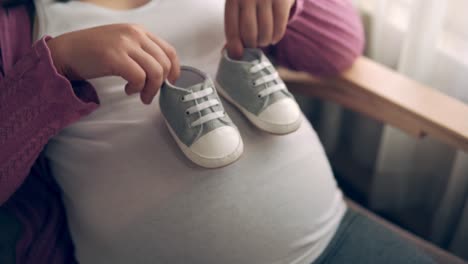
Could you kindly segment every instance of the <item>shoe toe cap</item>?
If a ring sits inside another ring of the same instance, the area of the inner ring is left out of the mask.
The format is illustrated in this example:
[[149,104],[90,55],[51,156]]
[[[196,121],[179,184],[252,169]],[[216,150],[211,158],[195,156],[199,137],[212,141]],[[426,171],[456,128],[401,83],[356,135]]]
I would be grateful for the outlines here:
[[191,151],[204,158],[211,159],[221,159],[235,152],[238,148],[240,144],[241,138],[239,133],[237,129],[233,127],[229,126],[224,126],[215,129],[209,132],[201,137],[195,142],[190,147]]
[[293,99],[289,98],[285,98],[274,103],[268,106],[265,110],[261,112],[258,116],[262,121],[272,124],[277,125],[288,125],[297,122],[301,116],[301,112],[298,105]]

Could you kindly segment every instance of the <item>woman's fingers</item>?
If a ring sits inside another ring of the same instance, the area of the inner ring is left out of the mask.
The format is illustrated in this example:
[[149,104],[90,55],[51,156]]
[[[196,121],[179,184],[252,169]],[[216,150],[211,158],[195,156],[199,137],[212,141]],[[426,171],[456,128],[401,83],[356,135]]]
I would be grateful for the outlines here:
[[257,22],[256,1],[248,0],[240,1],[239,8],[239,15],[240,13],[239,22],[240,32],[242,41],[245,47],[252,48],[257,47],[258,29]]
[[154,97],[161,86],[164,80],[164,73],[163,66],[156,59],[146,52],[140,49],[139,49],[129,55],[135,62],[139,64],[146,74],[146,80],[145,84],[143,88],[140,92],[140,96],[143,103],[147,104],[151,103]]
[[241,57],[243,53],[243,47],[239,30],[239,6],[237,1],[226,1],[225,8],[225,31],[227,43],[226,47],[228,52],[228,55],[232,58],[237,59]]
[[66,74],[68,79],[89,79],[110,76],[120,76],[128,82],[124,87],[127,94],[139,93],[143,102],[150,104],[165,79],[175,80],[180,75],[180,65],[174,48],[166,42],[148,33],[143,27],[133,24],[112,24],[68,33],[58,36],[49,45],[55,64],[59,69],[61,74]]
[[128,95],[140,92],[144,88],[146,80],[146,74],[140,65],[131,58],[126,54],[121,54],[117,59],[112,62],[113,67],[111,71],[110,75],[116,76],[120,76],[128,82],[125,87],[125,91]]
[[167,78],[172,67],[172,63],[168,56],[167,55],[163,50],[162,48],[152,41],[152,40],[148,39],[148,40],[141,44],[143,51],[144,51],[153,57],[161,66],[163,70],[163,81]]
[[168,79],[172,82],[176,80],[180,73],[180,65],[174,48],[164,41],[158,38],[150,33],[146,33],[146,37],[140,42],[140,47],[129,53],[129,56],[144,70],[146,77],[143,88],[139,91],[142,102],[146,104],[150,104],[165,80]]
[[289,16],[292,5],[295,1],[290,1],[282,0],[280,1],[274,1],[272,7],[274,20],[273,18],[274,24],[273,29],[272,43],[275,44],[281,40],[285,34]]
[[152,41],[162,50],[169,61],[170,63],[170,67],[168,73],[165,77],[166,78],[170,81],[173,82],[179,77],[180,73],[180,63],[177,55],[175,50],[170,44],[148,32],[147,35],[150,39]]
[[241,57],[244,47],[254,48],[267,46],[271,44],[275,44],[281,40],[285,33],[291,9],[294,4],[295,0],[226,0],[225,11],[225,28],[227,43],[227,49],[230,57],[237,58]]
[[269,45],[272,43],[273,31],[274,31],[273,12],[272,4],[267,1],[260,1],[257,7],[257,16],[258,34],[257,41],[259,46],[264,47]]

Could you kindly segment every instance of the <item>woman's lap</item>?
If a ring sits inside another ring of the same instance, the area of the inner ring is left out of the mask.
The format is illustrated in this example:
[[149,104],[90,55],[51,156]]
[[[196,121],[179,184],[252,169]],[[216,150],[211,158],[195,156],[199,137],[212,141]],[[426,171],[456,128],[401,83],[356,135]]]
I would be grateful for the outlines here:
[[383,264],[392,264],[396,263],[403,264],[436,264],[433,260],[415,247],[390,230],[373,220],[357,212],[349,208],[337,232],[328,247],[322,254],[313,264],[357,263],[362,264],[372,264],[376,263]]

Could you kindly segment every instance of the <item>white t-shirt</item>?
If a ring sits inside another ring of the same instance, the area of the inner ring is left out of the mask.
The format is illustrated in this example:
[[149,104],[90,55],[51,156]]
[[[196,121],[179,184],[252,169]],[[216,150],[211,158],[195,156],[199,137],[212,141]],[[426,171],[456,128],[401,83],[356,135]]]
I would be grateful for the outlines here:
[[[185,158],[170,135],[162,119],[156,98],[151,106],[142,105],[138,96],[126,96],[123,87],[125,83],[121,78],[108,77],[91,80],[101,100],[101,107],[93,113],[61,131],[47,146],[46,155],[50,160],[53,173],[61,187],[77,258],[81,264],[155,263],[184,264],[220,263],[225,264],[309,264],[323,251],[333,236],[346,209],[341,193],[337,187],[327,160],[316,133],[307,121],[298,131],[285,136],[277,136],[264,133],[253,127],[233,108],[225,102],[225,108],[239,128],[245,144],[244,154],[235,164],[219,169],[204,169],[194,165]],[[224,0],[154,0],[141,7],[125,11],[116,11],[77,1],[59,3],[52,0],[36,0],[39,37],[45,34],[56,36],[66,32],[110,23],[136,23],[175,46],[182,64],[194,66],[214,76],[222,47],[225,43],[223,26]]]

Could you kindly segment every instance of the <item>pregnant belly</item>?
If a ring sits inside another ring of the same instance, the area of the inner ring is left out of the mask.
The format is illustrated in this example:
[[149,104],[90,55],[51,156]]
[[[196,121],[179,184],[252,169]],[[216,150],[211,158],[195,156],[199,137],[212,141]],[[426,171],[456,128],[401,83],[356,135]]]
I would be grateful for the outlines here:
[[75,137],[72,132],[63,134],[50,143],[48,152],[54,174],[64,193],[64,200],[77,258],[81,264],[100,263],[189,263],[193,264],[218,263],[286,264],[316,257],[326,245],[338,225],[345,208],[328,163],[315,132],[306,122],[296,133],[281,137],[264,134],[252,128],[233,111],[231,116],[238,126],[245,143],[245,152],[238,162],[221,169],[207,170],[196,167],[186,160],[180,153],[157,114],[147,121],[135,125],[140,129],[137,137],[128,135],[128,131],[136,131],[135,127],[124,129],[113,128],[114,133],[102,132],[107,143],[81,138],[76,145],[69,137]]
[[[189,263],[193,264],[212,263],[266,263],[302,263],[297,260],[312,258],[320,253],[333,233],[344,211],[341,194],[334,186],[315,173],[290,173],[292,167],[287,167],[282,170],[276,170],[274,174],[239,175],[230,179],[214,177],[204,182],[199,183],[190,190],[167,200],[163,207],[153,207],[150,201],[139,201],[140,205],[144,204],[147,209],[127,216],[125,211],[134,212],[127,204],[117,205],[111,202],[112,206],[120,208],[122,216],[107,214],[106,208],[100,208],[101,217],[95,213],[87,227],[71,220],[73,238],[77,247],[77,255],[81,263]],[[295,166],[303,164],[306,160],[300,160]]]

